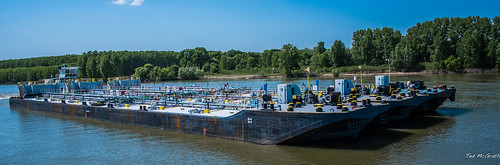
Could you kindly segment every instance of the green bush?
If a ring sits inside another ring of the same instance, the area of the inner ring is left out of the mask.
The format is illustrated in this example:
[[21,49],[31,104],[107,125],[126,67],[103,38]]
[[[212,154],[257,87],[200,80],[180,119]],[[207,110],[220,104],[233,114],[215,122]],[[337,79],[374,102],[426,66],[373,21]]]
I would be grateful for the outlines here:
[[292,70],[291,73],[292,74],[287,77],[302,77],[307,75],[308,73],[306,71],[302,70]]
[[424,62],[420,63],[424,68],[425,70],[432,71],[438,71],[443,69],[443,65],[442,63],[444,62],[440,61],[436,61],[438,62]]
[[[372,66],[366,65],[362,65],[362,68],[363,72],[388,72],[388,68],[389,69],[387,64],[383,64],[385,65]],[[358,73],[360,72],[359,65],[354,65],[356,66],[347,66],[334,68],[332,69],[336,69],[339,73]]]
[[210,63],[205,63],[202,68],[203,71],[205,72],[209,72],[210,70]]
[[169,67],[168,66],[168,71],[166,75],[166,79],[171,80],[172,80],[176,79],[178,74],[179,68],[179,66],[174,64],[175,65],[173,65]]
[[337,69],[332,69],[332,73],[333,77],[339,77],[340,73],[341,72]]
[[219,70],[219,65],[215,63],[211,63],[210,66],[210,72],[213,73],[218,73],[220,69]]
[[196,67],[180,67],[178,73],[178,78],[182,80],[195,80],[200,78],[204,75],[203,71]]
[[455,58],[454,56],[450,56],[447,60],[445,60],[446,69],[453,71],[459,71],[463,70],[464,67],[462,58],[461,57]]

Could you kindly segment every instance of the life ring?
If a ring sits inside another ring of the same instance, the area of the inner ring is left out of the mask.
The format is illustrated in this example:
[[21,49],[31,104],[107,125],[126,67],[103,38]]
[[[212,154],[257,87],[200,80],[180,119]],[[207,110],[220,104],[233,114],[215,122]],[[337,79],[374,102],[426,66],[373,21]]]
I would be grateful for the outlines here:
[[381,87],[379,87],[378,90],[379,93],[385,93],[385,88]]
[[332,99],[332,96],[331,95],[327,95],[325,96],[325,100],[327,103],[331,103]]
[[404,87],[404,83],[400,82],[398,82],[398,88],[399,88],[403,89]]
[[307,104],[308,102],[308,104],[312,103],[312,99],[309,97],[308,96],[305,100]]
[[414,87],[415,89],[419,89],[420,87],[420,83],[418,81],[414,83]]

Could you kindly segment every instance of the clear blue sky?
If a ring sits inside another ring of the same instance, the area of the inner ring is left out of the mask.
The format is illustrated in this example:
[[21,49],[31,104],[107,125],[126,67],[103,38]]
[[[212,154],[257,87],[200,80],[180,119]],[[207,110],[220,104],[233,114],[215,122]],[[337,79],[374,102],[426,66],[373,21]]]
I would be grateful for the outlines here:
[[401,30],[404,35],[406,30],[417,23],[440,17],[464,17],[474,15],[491,18],[500,15],[500,0],[485,1],[481,0],[469,1],[446,1],[424,0],[403,2],[399,1],[321,1],[241,0],[123,0],[119,1],[107,0],[5,0],[0,3],[0,60],[15,58],[22,58],[71,54],[79,54],[91,50],[171,50],[178,51],[189,48],[204,47],[210,50],[226,51],[232,49],[247,51],[262,51],[266,49],[280,48],[284,44],[291,43],[300,48],[313,48],[318,41],[324,41],[326,47],[330,47],[334,40],[341,40],[351,47],[353,31],[365,28],[390,27]]

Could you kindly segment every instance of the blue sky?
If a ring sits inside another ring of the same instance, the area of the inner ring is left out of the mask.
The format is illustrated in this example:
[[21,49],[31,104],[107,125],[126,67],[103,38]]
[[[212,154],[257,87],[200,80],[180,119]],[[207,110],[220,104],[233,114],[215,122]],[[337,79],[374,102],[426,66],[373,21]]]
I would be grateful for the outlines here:
[[202,0],[39,0],[5,0],[0,3],[0,60],[15,58],[77,54],[91,50],[171,50],[178,51],[189,48],[204,47],[210,50],[226,51],[232,49],[247,51],[262,51],[268,49],[279,48],[284,44],[291,43],[300,48],[313,48],[318,41],[324,41],[326,47],[330,47],[334,40],[342,40],[349,47],[352,42],[352,33],[357,30],[367,28],[393,27],[405,33],[407,29],[417,23],[440,17],[464,17],[474,15],[491,18],[500,15],[500,1],[446,1],[424,0],[403,2],[399,1],[338,1],[258,0],[220,0],[216,1]]

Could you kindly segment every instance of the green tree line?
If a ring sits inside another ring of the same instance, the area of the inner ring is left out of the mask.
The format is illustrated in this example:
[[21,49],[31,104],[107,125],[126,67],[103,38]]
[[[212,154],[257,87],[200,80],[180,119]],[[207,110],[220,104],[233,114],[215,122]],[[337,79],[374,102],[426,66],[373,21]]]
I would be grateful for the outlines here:
[[[433,70],[458,71],[470,68],[491,69],[500,67],[500,17],[489,18],[489,17],[470,16],[465,18],[457,17],[453,18],[443,17],[417,24],[409,28],[404,35],[401,31],[388,27],[369,29],[363,29],[353,32],[351,47],[346,46],[341,40],[335,40],[331,46],[327,46],[323,41],[319,42],[312,48],[298,49],[295,45],[285,44],[281,48],[265,50],[261,52],[245,52],[237,50],[221,51],[209,51],[202,47],[191,49],[186,49],[179,52],[171,51],[91,51],[78,55],[69,55],[0,61],[0,82],[13,82],[46,78],[53,74],[53,70],[46,68],[64,63],[81,67],[80,71],[81,77],[105,78],[119,76],[139,75],[143,80],[170,80],[179,78],[179,68],[197,68],[208,74],[245,73],[264,73],[277,72],[289,76],[304,74],[304,69],[310,66],[312,71],[316,70],[328,72],[340,67],[363,65],[368,66],[381,66],[390,63],[392,71],[410,71]],[[31,69],[35,74],[25,73]]]
[[500,62],[500,17],[497,16],[493,18],[474,16],[476,17],[458,18],[448,18],[446,17],[420,23],[408,29],[407,33],[397,45],[395,50],[391,54],[392,61],[391,64],[396,64],[394,69],[403,71],[412,70],[420,70],[424,69],[431,70],[449,70],[458,71],[469,68],[477,68],[484,69],[499,68]]
[[26,67],[12,68],[0,69],[0,82],[3,83],[16,83],[22,81],[36,81],[42,79],[49,78],[52,76],[56,76],[54,75],[58,73],[57,68],[57,66],[37,66],[33,67]]
[[23,68],[27,67],[46,66],[55,66],[60,65],[63,63],[69,64],[74,63],[80,58],[80,55],[65,55],[63,56],[56,56],[40,57],[21,59],[15,59],[1,60],[0,63],[0,69],[13,68]]

